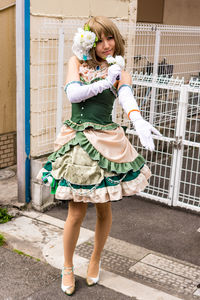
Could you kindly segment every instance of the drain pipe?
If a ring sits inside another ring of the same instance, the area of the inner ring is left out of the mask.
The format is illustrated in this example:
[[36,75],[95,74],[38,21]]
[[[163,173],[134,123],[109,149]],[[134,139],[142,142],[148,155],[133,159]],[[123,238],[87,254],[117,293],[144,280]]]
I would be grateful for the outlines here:
[[17,80],[16,84],[17,118],[17,167],[18,189],[18,202],[29,203],[30,201],[30,0],[17,0],[16,3],[16,74]]

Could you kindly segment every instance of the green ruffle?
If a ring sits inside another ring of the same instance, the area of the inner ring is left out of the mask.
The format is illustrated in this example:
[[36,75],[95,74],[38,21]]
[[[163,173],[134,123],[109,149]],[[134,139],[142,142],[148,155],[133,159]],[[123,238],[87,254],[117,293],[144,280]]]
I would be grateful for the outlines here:
[[[48,158],[48,161],[52,162],[53,161],[54,161],[58,158],[62,156],[71,149],[71,147],[76,145],[80,143],[79,142],[77,138],[78,137],[75,137],[63,146],[57,151],[52,153]],[[47,162],[47,163],[48,164],[50,162]]]
[[109,172],[114,172],[118,174],[122,173],[126,173],[131,170],[136,171],[140,170],[143,164],[144,166],[145,162],[144,158],[140,155],[138,155],[134,161],[125,163],[118,163],[110,161],[101,155],[88,140],[84,134],[83,132],[77,132],[76,135],[77,136],[79,141],[79,145],[86,151],[92,160],[94,160],[98,161],[98,165],[102,168],[107,170]]
[[64,123],[65,125],[69,125],[68,126],[76,131],[82,131],[89,127],[91,127],[97,130],[111,130],[115,129],[120,126],[116,123],[112,123],[105,125],[97,124],[90,122],[86,122],[82,124],[78,124],[70,120],[66,120]]
[[99,153],[94,147],[88,140],[84,134],[85,133],[77,131],[79,132],[76,133],[76,137],[67,143],[61,148],[56,152],[52,153],[48,158],[49,161],[54,161],[58,158],[62,156],[68,151],[69,151],[71,147],[76,145],[79,144],[82,148],[84,150],[87,152],[91,159],[97,161],[99,166],[109,172],[113,172],[118,174],[122,173],[124,174],[131,170],[135,172],[141,169],[141,168],[145,163],[145,162],[144,158],[140,155],[138,155],[134,161],[125,163],[118,163],[110,161]]

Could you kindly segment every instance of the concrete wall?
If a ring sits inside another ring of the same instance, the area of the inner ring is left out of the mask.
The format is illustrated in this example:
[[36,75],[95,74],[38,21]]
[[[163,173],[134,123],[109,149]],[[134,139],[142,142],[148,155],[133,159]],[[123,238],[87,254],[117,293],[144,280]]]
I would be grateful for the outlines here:
[[16,70],[15,47],[15,1],[9,0],[1,0],[0,3],[0,67],[0,74],[1,78],[0,83],[0,168],[8,167],[16,163]]
[[179,25],[196,26],[200,26],[200,17],[199,19],[200,11],[200,0],[138,0],[137,22],[152,23],[157,23],[171,25]]
[[62,0],[52,1],[42,0],[44,1],[38,0],[31,0],[31,12],[33,15],[54,16],[65,18],[68,17],[86,17],[93,15],[101,15],[108,16],[113,18],[117,17],[118,18],[128,18],[128,10],[129,0],[103,0],[99,1],[95,0],[86,0],[82,1],[78,0],[70,1],[72,0]]
[[164,1],[165,0],[138,0],[137,18],[137,22],[152,23],[161,23],[162,25],[163,19]]
[[0,60],[0,71],[1,75],[0,86],[0,134],[4,134],[10,132],[16,131],[16,71],[15,48],[15,6],[12,5],[14,1],[7,1],[1,0],[0,5]]
[[200,1],[198,0],[165,0],[164,7],[163,24],[176,25],[177,25],[200,26]]

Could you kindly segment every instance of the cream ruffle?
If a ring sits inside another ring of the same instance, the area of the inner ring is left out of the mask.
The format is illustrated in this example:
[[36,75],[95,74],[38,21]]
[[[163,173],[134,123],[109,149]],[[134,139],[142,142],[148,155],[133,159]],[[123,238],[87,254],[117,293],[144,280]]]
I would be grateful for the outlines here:
[[125,182],[121,182],[119,185],[115,186],[110,186],[93,190],[91,193],[85,196],[77,194],[79,193],[77,192],[81,193],[86,191],[82,189],[76,190],[77,191],[71,189],[70,187],[58,186],[55,197],[60,200],[72,200],[75,202],[80,202],[89,203],[87,202],[96,203],[104,203],[110,201],[116,201],[121,200],[123,196],[130,196],[134,194],[138,193],[145,189],[145,188],[148,184],[148,181],[147,181],[151,174],[149,168],[145,165],[141,171],[140,175],[135,179],[130,181]]
[[129,141],[125,135],[124,131],[122,127],[119,127],[114,130],[104,131],[103,130],[99,131],[98,130],[86,129],[84,132],[84,134],[92,145],[93,145],[98,152],[107,159],[114,162],[121,163],[125,163],[133,161],[138,155],[138,154]]
[[54,143],[54,151],[58,151],[60,148],[71,140],[76,136],[76,131],[65,125],[64,124],[61,128],[60,132],[57,137],[55,142]]
[[[87,129],[83,131],[87,139],[100,154],[107,159],[113,162],[119,163],[123,163],[132,162],[138,155],[137,151],[133,147],[125,135],[124,131],[122,127],[119,127],[113,130],[101,130]],[[65,125],[61,129],[61,130],[54,144],[55,151],[57,151],[64,145],[74,138],[76,135],[76,131]]]

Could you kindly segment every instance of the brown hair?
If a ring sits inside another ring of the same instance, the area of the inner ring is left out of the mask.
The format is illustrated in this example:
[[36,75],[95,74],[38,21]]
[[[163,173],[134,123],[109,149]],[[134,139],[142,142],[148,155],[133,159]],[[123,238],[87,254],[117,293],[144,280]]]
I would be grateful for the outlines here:
[[[98,39],[101,39],[102,32],[106,37],[110,35],[114,37],[115,43],[115,51],[114,56],[119,55],[124,56],[124,44],[125,44],[124,40],[117,27],[111,20],[106,17],[102,16],[97,16],[89,19],[87,23],[85,23],[89,25],[91,31],[95,33]],[[100,62],[96,54],[95,48],[90,49],[90,54],[92,58],[92,59],[87,61],[87,64],[92,67],[94,67],[100,64]]]

